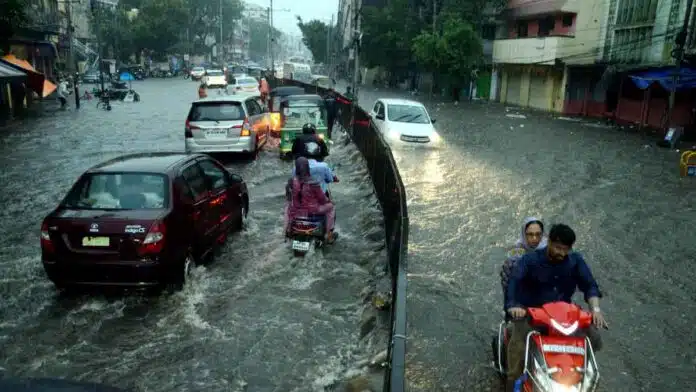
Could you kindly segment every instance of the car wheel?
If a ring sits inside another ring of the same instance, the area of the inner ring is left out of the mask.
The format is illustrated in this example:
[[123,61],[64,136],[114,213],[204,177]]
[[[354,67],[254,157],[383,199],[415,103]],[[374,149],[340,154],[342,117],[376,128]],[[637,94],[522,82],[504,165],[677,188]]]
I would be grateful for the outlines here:
[[172,272],[172,276],[170,282],[168,282],[168,291],[173,292],[182,290],[189,281],[192,271],[196,264],[195,260],[193,257],[192,252],[189,248],[184,259],[178,266],[175,271]]
[[247,206],[245,201],[242,201],[242,203],[240,206],[239,216],[234,226],[236,230],[244,230],[246,226],[246,220],[248,212],[247,210]]

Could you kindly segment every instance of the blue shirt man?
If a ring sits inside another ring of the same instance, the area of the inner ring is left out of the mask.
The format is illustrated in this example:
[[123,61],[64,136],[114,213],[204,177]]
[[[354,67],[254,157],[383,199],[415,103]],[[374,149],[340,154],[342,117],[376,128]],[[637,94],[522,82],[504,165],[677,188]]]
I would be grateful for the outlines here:
[[506,293],[505,309],[519,307],[523,308],[538,307],[547,303],[558,301],[571,302],[577,287],[584,293],[586,302],[589,298],[601,298],[601,293],[591,271],[580,254],[571,251],[563,262],[553,262],[549,259],[547,249],[540,249],[525,255],[518,261],[510,277]]
[[[333,182],[333,174],[331,168],[324,162],[320,162],[314,159],[308,159],[309,163],[310,173],[314,181],[318,182],[325,193],[328,191],[328,183]],[[293,165],[292,177],[296,176],[295,175],[295,169]]]

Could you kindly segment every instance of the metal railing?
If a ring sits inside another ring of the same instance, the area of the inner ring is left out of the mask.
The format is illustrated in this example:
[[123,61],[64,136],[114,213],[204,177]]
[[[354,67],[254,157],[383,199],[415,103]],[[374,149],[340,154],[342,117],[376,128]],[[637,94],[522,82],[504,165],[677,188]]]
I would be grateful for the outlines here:
[[377,130],[366,112],[346,98],[334,91],[293,80],[268,78],[269,83],[272,87],[285,86],[295,86],[304,88],[307,94],[315,93],[325,98],[333,99],[337,109],[336,121],[346,130],[365,160],[372,180],[375,192],[383,210],[386,243],[388,254],[388,259],[385,267],[390,275],[392,285],[391,326],[388,353],[388,365],[384,381],[384,391],[393,392],[405,392],[406,322],[407,257],[409,226],[406,192],[390,148]]

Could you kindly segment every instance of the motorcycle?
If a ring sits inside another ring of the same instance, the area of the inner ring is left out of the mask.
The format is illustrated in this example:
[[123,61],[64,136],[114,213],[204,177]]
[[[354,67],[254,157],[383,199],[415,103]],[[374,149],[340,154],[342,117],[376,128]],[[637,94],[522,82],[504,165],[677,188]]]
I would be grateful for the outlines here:
[[[525,349],[524,371],[515,384],[514,392],[592,392],[596,390],[599,379],[599,371],[592,346],[588,338],[574,335],[578,331],[586,330],[592,323],[592,315],[576,305],[563,302],[548,303],[539,308],[527,308],[532,326],[544,330],[545,334],[534,330],[527,335]],[[499,327],[497,336],[493,337],[492,345],[495,367],[500,376],[505,380],[507,371],[506,352],[509,334],[504,320]]]
[[[316,249],[322,248],[326,242],[327,234],[325,224],[325,215],[310,215],[296,218],[290,223],[286,240],[288,239],[292,241],[291,247],[293,251],[294,256],[299,257],[304,257],[309,251],[313,242]],[[332,201],[330,191],[326,190],[327,197]],[[339,182],[338,177],[334,175],[333,182]],[[335,169],[332,166],[332,171]]]

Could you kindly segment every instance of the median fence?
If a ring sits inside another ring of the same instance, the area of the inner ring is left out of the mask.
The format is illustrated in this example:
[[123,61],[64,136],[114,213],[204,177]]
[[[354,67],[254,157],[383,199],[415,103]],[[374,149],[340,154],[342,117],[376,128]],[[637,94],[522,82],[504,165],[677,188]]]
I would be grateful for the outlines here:
[[356,104],[334,91],[288,79],[269,79],[269,83],[272,87],[287,86],[296,86],[304,88],[307,94],[317,94],[325,98],[333,99],[337,109],[336,121],[342,125],[358,148],[365,160],[371,176],[375,191],[383,210],[388,258],[387,268],[392,280],[392,294],[390,343],[388,359],[389,363],[384,382],[384,391],[393,392],[405,392],[406,320],[406,296],[407,280],[406,276],[409,223],[405,190],[390,148],[372,123],[368,114]]

